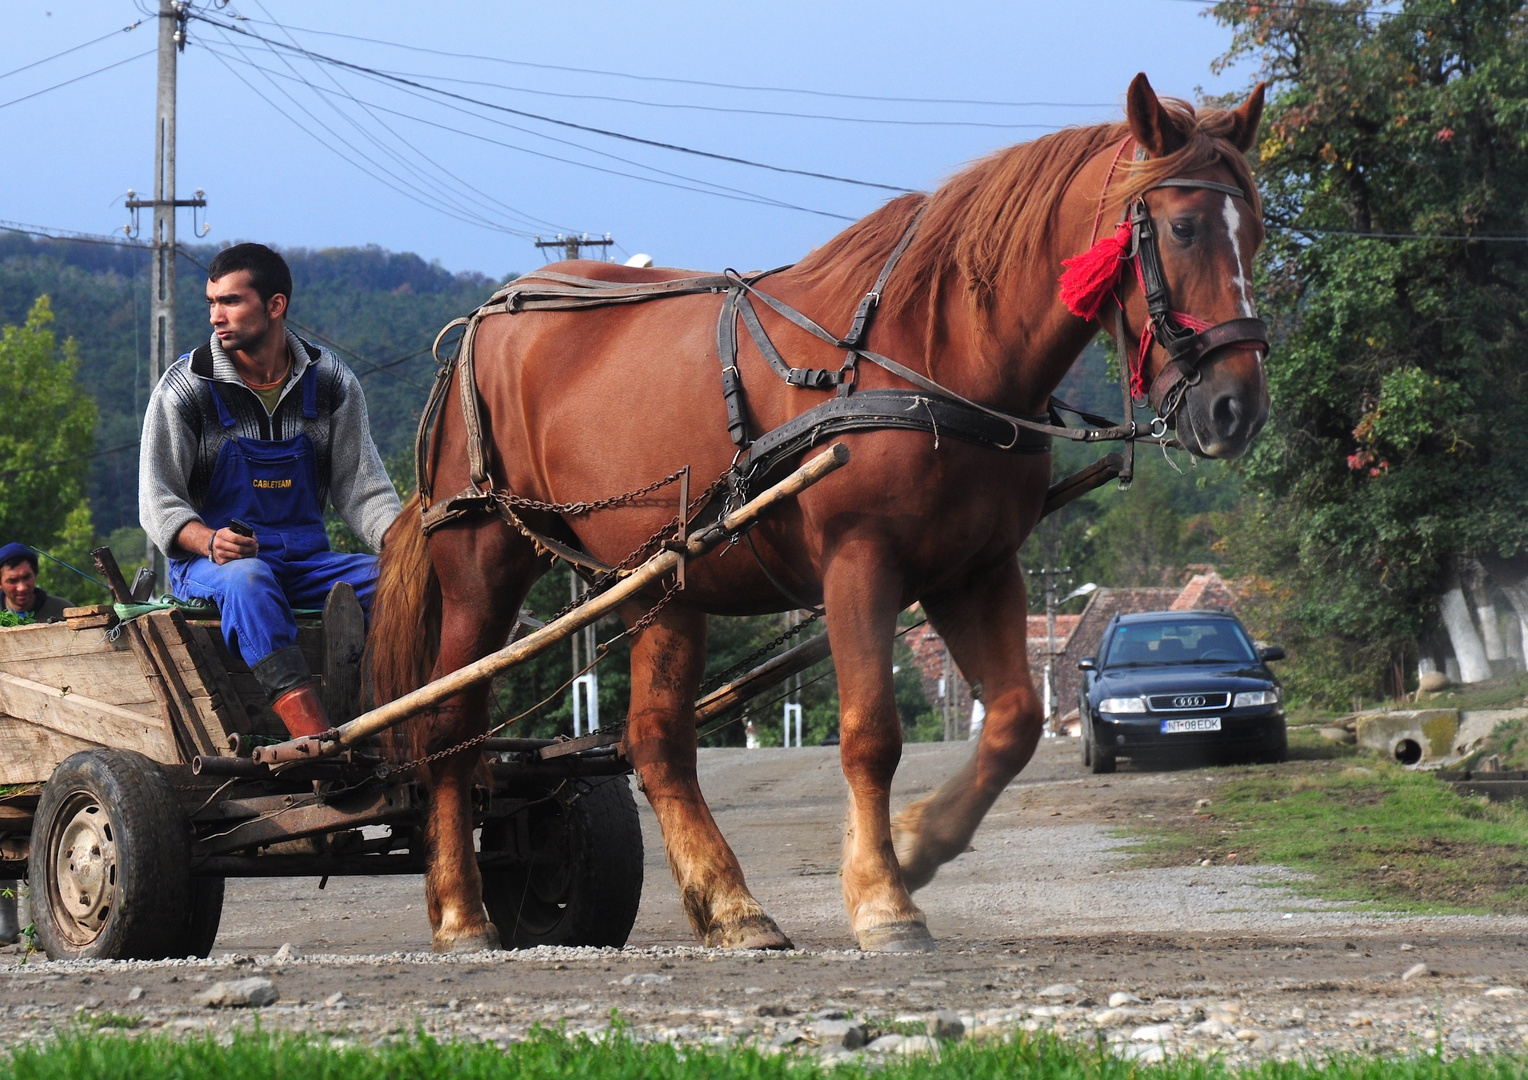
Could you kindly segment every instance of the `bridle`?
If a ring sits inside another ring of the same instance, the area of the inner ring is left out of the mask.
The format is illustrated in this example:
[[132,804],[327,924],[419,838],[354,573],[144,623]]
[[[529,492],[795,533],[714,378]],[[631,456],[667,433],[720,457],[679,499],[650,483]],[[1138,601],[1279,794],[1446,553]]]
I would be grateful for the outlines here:
[[[1164,437],[1189,389],[1201,382],[1203,361],[1216,350],[1229,345],[1257,345],[1266,351],[1269,341],[1267,324],[1258,317],[1243,317],[1212,324],[1186,313],[1173,310],[1158,243],[1156,227],[1144,197],[1147,191],[1169,188],[1210,190],[1248,201],[1241,187],[1195,178],[1174,177],[1159,181],[1137,196],[1125,214],[1130,224],[1130,247],[1119,255],[1121,260],[1132,263],[1147,306],[1148,318],[1143,326],[1133,359],[1127,345],[1124,297],[1125,281],[1122,273],[1113,295],[1119,312],[1115,326],[1123,377],[1129,379],[1132,396],[1140,397],[1141,372],[1153,340],[1162,346],[1170,357],[1144,395],[1156,414],[1151,423],[1152,435]],[[1137,148],[1136,160],[1144,159],[1144,152]]]

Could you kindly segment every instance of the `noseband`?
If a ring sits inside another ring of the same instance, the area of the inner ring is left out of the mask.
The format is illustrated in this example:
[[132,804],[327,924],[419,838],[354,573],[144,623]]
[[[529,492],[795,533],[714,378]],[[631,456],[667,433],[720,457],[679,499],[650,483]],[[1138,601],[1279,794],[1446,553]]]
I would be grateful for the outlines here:
[[[1153,434],[1163,435],[1190,387],[1198,384],[1202,376],[1201,365],[1213,351],[1229,345],[1257,345],[1267,350],[1269,340],[1266,322],[1257,317],[1244,317],[1211,324],[1172,309],[1155,226],[1142,192],[1130,209],[1131,248],[1120,257],[1134,263],[1137,279],[1147,304],[1148,320],[1142,329],[1135,361],[1137,371],[1143,364],[1153,339],[1167,351],[1169,359],[1152,382],[1146,397],[1156,413],[1152,423]],[[1240,187],[1194,178],[1167,178],[1147,189],[1174,188],[1210,190],[1246,200],[1246,195]],[[1124,318],[1123,274],[1114,297],[1120,313],[1116,328],[1122,365],[1127,363]]]

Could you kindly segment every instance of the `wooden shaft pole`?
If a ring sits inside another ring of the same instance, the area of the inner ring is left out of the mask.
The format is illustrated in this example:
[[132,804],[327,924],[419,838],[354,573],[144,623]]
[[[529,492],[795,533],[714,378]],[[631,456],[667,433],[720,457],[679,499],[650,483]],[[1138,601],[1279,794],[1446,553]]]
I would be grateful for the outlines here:
[[832,655],[828,635],[824,633],[811,638],[774,658],[700,699],[695,706],[696,724],[700,725],[723,714],[728,710],[767,693],[784,680],[807,669]]
[[[338,741],[324,743],[323,754],[337,753],[440,703],[479,682],[524,661],[561,642],[611,612],[677,568],[681,555],[667,550],[656,555],[604,593],[522,639],[358,717],[338,729]],[[715,524],[691,535],[685,543],[685,558],[701,556],[768,509],[796,495],[848,462],[849,452],[843,444],[834,444],[778,483]]]

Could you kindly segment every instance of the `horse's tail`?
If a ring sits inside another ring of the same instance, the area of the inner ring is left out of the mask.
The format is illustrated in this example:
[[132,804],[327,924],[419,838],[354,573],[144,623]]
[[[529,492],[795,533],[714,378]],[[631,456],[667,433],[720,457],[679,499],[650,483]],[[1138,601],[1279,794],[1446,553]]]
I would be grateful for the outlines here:
[[438,578],[430,559],[416,492],[405,504],[400,515],[386,533],[373,603],[371,627],[365,654],[370,700],[376,704],[389,702],[428,682],[440,648],[441,596]]

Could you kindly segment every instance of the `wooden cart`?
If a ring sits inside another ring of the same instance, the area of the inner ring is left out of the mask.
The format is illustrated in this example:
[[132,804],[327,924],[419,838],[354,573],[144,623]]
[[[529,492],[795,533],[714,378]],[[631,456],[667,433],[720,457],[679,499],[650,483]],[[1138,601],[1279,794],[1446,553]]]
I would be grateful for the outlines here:
[[[671,577],[682,586],[684,564],[753,526],[761,514],[848,463],[848,450],[837,443],[753,499],[677,539],[639,566],[616,576],[586,602],[481,659],[359,716],[365,618],[350,586],[335,586],[319,619],[300,627],[298,644],[322,679],[326,710],[336,730],[290,741],[249,669],[225,645],[219,624],[176,608],[149,611],[122,623],[114,606],[70,610],[64,623],[0,629],[0,812],[0,878],[27,878],[37,940],[50,957],[151,958],[207,955],[216,936],[228,877],[369,875],[424,872],[425,795],[413,771],[381,757],[376,742],[391,727],[557,644]],[[642,839],[619,726],[574,739],[492,738],[482,745],[486,778],[473,797],[485,905],[505,945],[624,945],[639,907],[643,866]],[[801,645],[697,702],[697,719],[720,715],[828,654],[824,638]],[[99,549],[96,564],[119,606],[133,600],[109,550]]]
[[[251,672],[226,646],[218,622],[160,609],[121,624],[111,606],[71,609],[66,622],[0,629],[0,850],[0,878],[27,878],[36,938],[49,957],[142,958],[207,955],[218,932],[226,878],[423,873],[423,794],[413,775],[391,773],[376,753],[366,749],[273,772],[249,761],[250,745],[288,737]],[[642,885],[642,840],[624,761],[612,730],[579,740],[495,739],[486,746],[491,784],[476,793],[485,901],[507,944],[623,945],[635,918]],[[298,643],[313,670],[322,673],[325,704],[336,723],[359,712],[363,616],[352,590],[343,584],[332,591],[322,617],[300,625]],[[108,551],[99,565],[125,591]]]

